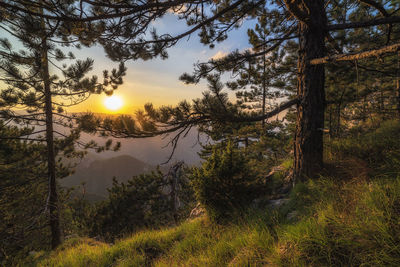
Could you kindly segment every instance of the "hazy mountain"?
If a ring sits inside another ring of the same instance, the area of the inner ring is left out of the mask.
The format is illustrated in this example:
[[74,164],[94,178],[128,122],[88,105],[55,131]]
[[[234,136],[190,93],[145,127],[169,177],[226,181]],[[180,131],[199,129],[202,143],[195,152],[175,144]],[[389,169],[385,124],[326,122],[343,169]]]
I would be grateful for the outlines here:
[[[82,141],[86,141],[93,140],[100,144],[104,144],[107,139],[111,139],[115,142],[121,142],[122,145],[120,150],[116,152],[108,151],[99,154],[101,157],[106,158],[115,157],[121,155],[128,155],[141,160],[152,165],[158,165],[163,163],[168,160],[172,150],[172,147],[168,143],[174,135],[174,132],[169,136],[158,136],[150,138],[139,139],[127,138],[105,138],[86,134],[82,134]],[[201,150],[201,146],[198,143],[198,133],[196,130],[192,130],[185,138],[180,139],[177,146],[171,162],[184,160],[186,164],[193,165],[198,165],[200,161],[200,158],[197,153]],[[206,139],[203,136],[202,139]]]
[[118,181],[125,182],[133,177],[133,176],[148,172],[155,169],[156,167],[128,155],[122,155],[110,158],[100,158],[95,154],[88,154],[80,163],[76,168],[76,170],[74,174],[61,180],[61,184],[66,187],[73,187],[80,186],[82,182],[84,182],[87,195],[95,195],[104,197],[108,195],[107,188],[112,187],[112,178],[116,177]]

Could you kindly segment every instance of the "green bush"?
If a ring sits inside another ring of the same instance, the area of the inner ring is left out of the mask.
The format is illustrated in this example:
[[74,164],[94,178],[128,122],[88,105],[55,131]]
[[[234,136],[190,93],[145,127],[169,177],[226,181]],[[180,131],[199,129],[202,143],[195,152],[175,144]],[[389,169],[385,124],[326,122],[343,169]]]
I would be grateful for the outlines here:
[[194,169],[192,184],[194,189],[197,200],[204,206],[211,219],[218,221],[223,221],[224,219],[232,217],[233,214],[246,208],[251,201],[257,196],[257,191],[261,188],[253,171],[250,169],[244,156],[230,141],[225,149],[218,149],[214,148],[210,157],[203,163],[202,167]]

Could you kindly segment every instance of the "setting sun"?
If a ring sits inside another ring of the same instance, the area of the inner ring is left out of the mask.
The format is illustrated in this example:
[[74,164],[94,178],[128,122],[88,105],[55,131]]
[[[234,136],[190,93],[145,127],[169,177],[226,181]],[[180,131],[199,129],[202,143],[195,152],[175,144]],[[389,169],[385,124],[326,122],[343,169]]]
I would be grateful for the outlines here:
[[107,97],[104,102],[104,104],[106,107],[108,109],[112,111],[116,111],[120,109],[123,105],[123,101],[122,100],[119,96],[113,95],[114,96]]

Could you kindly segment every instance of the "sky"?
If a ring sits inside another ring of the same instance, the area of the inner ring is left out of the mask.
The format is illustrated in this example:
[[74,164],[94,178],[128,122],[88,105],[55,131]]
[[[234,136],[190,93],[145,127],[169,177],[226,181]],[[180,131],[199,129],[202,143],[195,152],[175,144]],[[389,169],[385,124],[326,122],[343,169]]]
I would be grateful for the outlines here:
[[[67,112],[84,112],[88,111],[96,113],[132,114],[146,103],[152,103],[156,107],[163,105],[174,105],[183,100],[189,100],[201,97],[203,92],[207,89],[207,83],[203,81],[196,85],[186,85],[178,79],[185,72],[192,73],[196,62],[205,62],[212,58],[218,58],[234,50],[244,50],[250,47],[247,35],[247,29],[254,26],[254,21],[246,20],[242,26],[229,32],[228,39],[221,43],[217,43],[213,49],[200,43],[197,31],[188,38],[181,39],[175,46],[167,50],[170,58],[163,60],[158,58],[146,61],[140,60],[126,62],[127,72],[123,83],[113,94],[122,99],[123,105],[121,109],[114,111],[107,109],[104,103],[107,96],[105,94],[99,95],[92,95],[85,101],[80,104],[66,108]],[[96,75],[102,80],[102,71],[106,69],[118,68],[118,62],[114,62],[107,58],[106,54],[101,46],[97,45],[87,48],[78,49],[69,47],[61,49],[66,53],[73,52],[77,60],[89,58],[94,59],[94,68],[88,75]],[[174,14],[170,13],[152,24],[159,34],[168,33],[174,35],[184,32],[188,29],[185,21],[178,20]],[[19,50],[22,46],[16,39],[4,31],[0,29],[0,37],[9,39],[15,49]],[[50,72],[62,76],[58,69],[50,65]],[[230,92],[232,98],[234,93]],[[0,85],[5,85],[1,81]]]
[[[183,100],[189,100],[200,97],[207,88],[206,82],[201,82],[196,85],[186,85],[178,79],[185,72],[192,73],[195,62],[203,62],[209,60],[210,58],[224,55],[236,49],[243,50],[249,47],[246,31],[252,22],[246,21],[243,26],[230,32],[228,39],[223,42],[218,44],[212,49],[200,43],[196,32],[189,37],[178,42],[178,44],[168,50],[169,58],[165,60],[156,59],[146,61],[140,60],[126,62],[127,73],[124,79],[124,84],[115,91],[115,95],[119,96],[124,103],[123,107],[114,113],[118,113],[131,114],[136,110],[143,107],[144,104],[150,102],[156,106],[167,105],[174,105]],[[110,69],[118,66],[118,62],[113,62],[107,58],[102,47],[96,46],[73,51],[77,59],[83,59],[87,57],[94,59],[94,69],[91,73],[102,77],[102,69]],[[89,111],[99,113],[113,113],[105,108],[104,103],[106,95],[92,95],[89,99],[82,103],[68,109],[69,112],[82,112]],[[179,33],[184,32],[187,27],[183,21],[177,21],[173,14],[170,14],[153,24],[159,33],[167,32],[172,33]]]
[[[124,104],[121,109],[113,112],[105,108],[104,102],[106,98],[105,94],[89,96],[89,99],[80,104],[67,108],[67,112],[81,112],[133,114],[145,104],[151,102],[156,106],[167,105],[174,105],[183,100],[189,100],[201,97],[203,91],[207,90],[207,84],[203,81],[196,85],[186,85],[178,79],[185,72],[191,73],[196,62],[204,62],[214,57],[220,57],[236,49],[243,50],[250,47],[247,35],[247,29],[254,25],[253,21],[245,21],[242,27],[231,31],[227,40],[217,44],[212,49],[200,43],[197,31],[188,38],[181,40],[173,47],[168,50],[169,58],[165,60],[158,59],[130,61],[126,63],[127,70],[123,85],[118,88],[114,94],[122,99]],[[132,139],[120,140],[123,144],[121,150],[117,152],[102,153],[106,157],[110,157],[127,154],[152,164],[159,164],[165,161],[171,153],[171,147],[163,148],[168,142],[170,137],[155,137],[153,138],[136,140]],[[89,75],[96,75],[101,79],[103,69],[118,68],[118,62],[113,62],[107,58],[101,45],[88,48],[77,49],[69,48],[63,48],[64,52],[73,52],[77,59],[90,58],[94,60],[94,68]],[[197,139],[197,132],[191,132],[187,138],[182,139],[172,160],[183,160],[192,165],[200,160],[196,152],[200,150],[200,146],[196,143]],[[153,24],[159,34],[164,33],[179,34],[188,29],[184,21],[177,21],[173,14],[169,14]],[[22,48],[20,44],[8,34],[0,30],[0,37],[7,37],[16,49]],[[106,141],[99,137],[83,135],[83,139],[87,141],[93,138],[100,143]],[[50,71],[58,75],[59,71],[50,65]]]

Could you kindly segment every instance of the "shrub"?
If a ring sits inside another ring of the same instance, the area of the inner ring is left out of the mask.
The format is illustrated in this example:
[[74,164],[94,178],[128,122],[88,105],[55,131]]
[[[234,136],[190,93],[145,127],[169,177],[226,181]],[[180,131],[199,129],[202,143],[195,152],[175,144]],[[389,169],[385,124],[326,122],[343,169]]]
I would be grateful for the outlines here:
[[257,177],[249,167],[243,154],[228,141],[226,148],[220,149],[214,148],[211,155],[203,165],[199,168],[194,169],[192,184],[194,189],[197,200],[205,207],[210,218],[217,221],[221,221],[232,216],[235,212],[243,210],[257,195],[257,192],[260,188]]
[[179,180],[177,191],[181,205],[177,207],[177,212],[173,208],[173,200],[170,195],[170,185],[165,176],[159,169],[157,172],[139,175],[134,177],[126,183],[119,183],[115,178],[113,181],[113,187],[109,189],[109,198],[98,205],[92,220],[91,234],[101,236],[108,240],[112,240],[145,228],[155,228],[171,224],[180,217],[184,217],[187,212],[187,205],[190,200],[186,179]]

